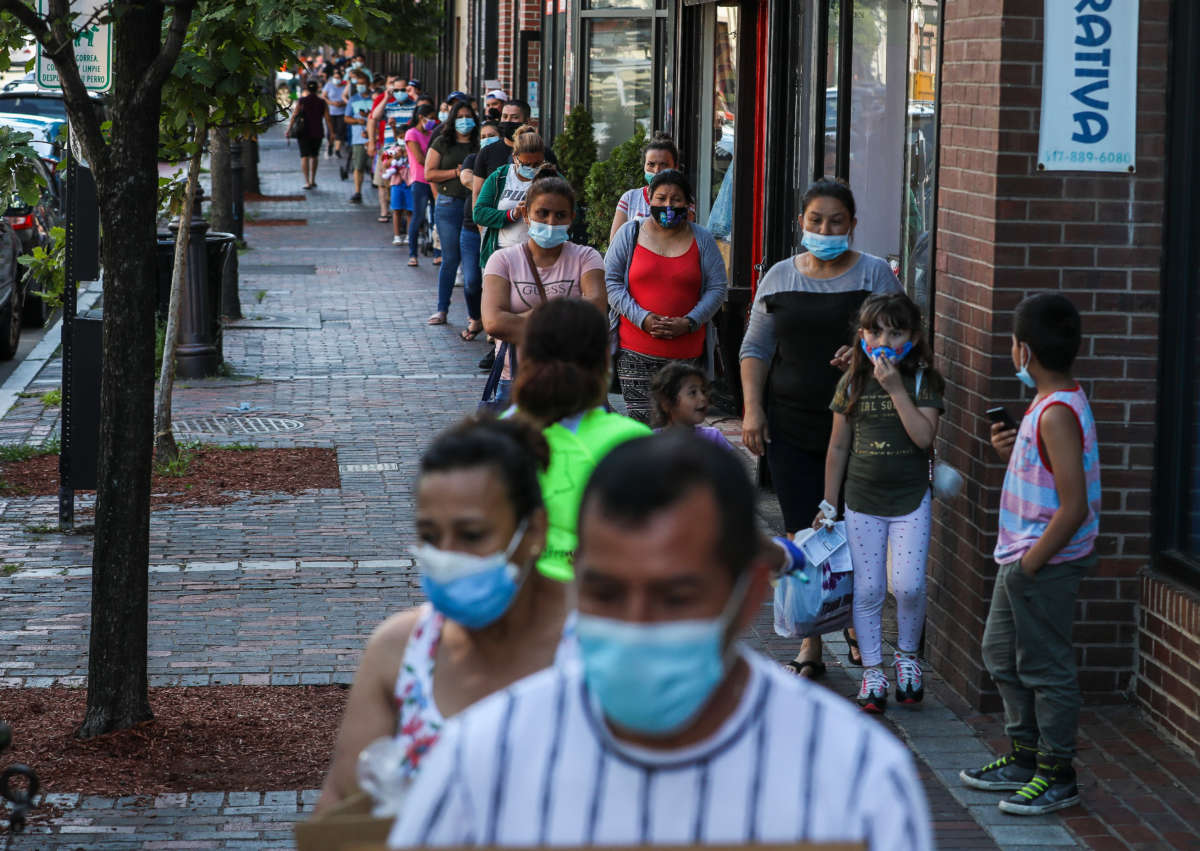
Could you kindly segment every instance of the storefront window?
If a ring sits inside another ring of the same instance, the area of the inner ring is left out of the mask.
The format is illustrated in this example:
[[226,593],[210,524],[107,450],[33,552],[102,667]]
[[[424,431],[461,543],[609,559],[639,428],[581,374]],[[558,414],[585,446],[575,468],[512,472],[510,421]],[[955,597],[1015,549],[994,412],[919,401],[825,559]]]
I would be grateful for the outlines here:
[[837,175],[837,119],[839,92],[840,19],[841,7],[839,0],[829,0],[828,11],[827,44],[825,61],[826,69],[826,89],[824,93],[823,166],[822,176],[831,177]]
[[711,137],[706,148],[709,161],[703,165],[706,179],[701,187],[703,195],[699,209],[701,223],[706,225],[718,241],[728,268],[733,227],[734,151],[738,85],[737,68],[740,8],[733,6],[716,6],[715,11],[711,80]]
[[851,94],[849,179],[859,211],[854,243],[859,249],[890,260],[897,266],[900,258],[901,230],[899,219],[904,175],[906,84],[908,41],[909,0],[857,0],[853,5],[853,43],[851,55]]
[[583,22],[587,66],[585,74],[587,103],[591,112],[599,158],[605,159],[614,147],[630,137],[639,123],[649,135],[651,131],[653,88],[652,72],[653,68],[652,19],[587,18]]
[[927,314],[932,310],[932,291],[933,263],[932,248],[935,206],[937,135],[936,112],[936,86],[939,63],[939,8],[936,0],[914,0],[911,11],[909,43],[904,195],[902,199],[902,221],[903,229],[901,265],[903,280],[910,295]]

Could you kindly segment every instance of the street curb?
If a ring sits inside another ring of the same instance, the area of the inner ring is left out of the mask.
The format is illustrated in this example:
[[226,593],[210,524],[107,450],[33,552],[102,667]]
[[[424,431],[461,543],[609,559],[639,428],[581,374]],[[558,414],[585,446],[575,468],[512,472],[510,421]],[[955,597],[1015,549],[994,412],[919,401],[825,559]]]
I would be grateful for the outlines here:
[[[62,319],[60,318],[48,331],[29,354],[0,387],[0,417],[5,416],[21,395],[34,380],[57,350],[61,341]],[[88,282],[88,287],[77,294],[77,313],[91,309],[99,299],[102,293],[102,279],[94,282]]]

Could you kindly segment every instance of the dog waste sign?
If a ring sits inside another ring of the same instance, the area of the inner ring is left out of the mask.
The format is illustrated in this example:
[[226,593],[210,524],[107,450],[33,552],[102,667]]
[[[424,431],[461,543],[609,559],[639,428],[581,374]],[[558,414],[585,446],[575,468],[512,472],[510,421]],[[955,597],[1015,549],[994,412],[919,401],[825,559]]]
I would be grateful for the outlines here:
[[[101,23],[99,19],[109,5],[108,0],[71,0],[70,9],[73,19],[75,57],[81,78],[87,90],[106,93],[111,87],[112,79],[112,23]],[[39,43],[37,54],[37,81],[39,86],[49,88],[61,88],[58,71]],[[38,11],[44,17],[48,0],[38,0]]]

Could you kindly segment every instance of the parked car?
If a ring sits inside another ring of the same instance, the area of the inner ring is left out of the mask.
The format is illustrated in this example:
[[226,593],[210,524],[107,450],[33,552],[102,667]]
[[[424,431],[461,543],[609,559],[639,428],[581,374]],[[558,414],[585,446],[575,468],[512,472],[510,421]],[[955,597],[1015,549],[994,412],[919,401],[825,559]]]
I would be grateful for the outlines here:
[[67,141],[65,130],[67,125],[65,120],[29,114],[11,114],[0,112],[0,126],[6,126],[18,131],[31,133],[33,137],[29,144],[53,173],[58,163],[62,158]]
[[0,223],[0,360],[11,360],[15,355],[19,344],[22,325],[23,308],[26,276],[22,274],[22,268],[17,261],[20,251],[20,241],[6,221]]
[[[0,92],[0,113],[19,114],[29,116],[50,118],[65,122],[67,118],[66,106],[61,90],[41,88],[34,82],[21,80],[8,83]],[[101,121],[107,120],[107,110],[103,96],[94,93],[92,100],[100,111]]]
[[[13,199],[3,216],[8,226],[15,234],[20,244],[21,254],[31,254],[37,246],[49,251],[54,243],[50,230],[63,224],[64,214],[63,202],[58,181],[42,162],[34,162],[34,167],[45,182],[40,198],[36,204],[28,205],[18,198]],[[29,268],[21,267],[21,273],[25,278],[23,316],[25,324],[39,327],[45,324],[50,312],[37,292],[43,290],[49,282],[33,279]]]

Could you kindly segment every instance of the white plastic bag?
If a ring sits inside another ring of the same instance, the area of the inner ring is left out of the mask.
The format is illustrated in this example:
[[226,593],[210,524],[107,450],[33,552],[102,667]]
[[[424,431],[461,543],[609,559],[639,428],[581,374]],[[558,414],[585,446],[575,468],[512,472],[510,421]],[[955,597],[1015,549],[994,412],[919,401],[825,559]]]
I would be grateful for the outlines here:
[[836,631],[850,625],[853,596],[853,575],[848,546],[845,542],[845,523],[839,522],[833,525],[830,538],[808,530],[795,536],[794,544],[806,553],[814,550],[813,544],[822,541],[820,552],[828,549],[827,542],[840,538],[840,545],[828,552],[818,564],[810,562],[780,576],[775,588],[774,607],[774,626],[777,634],[784,637],[802,638]]

